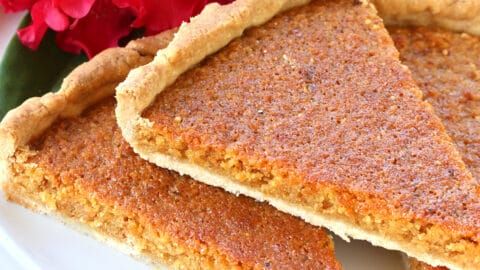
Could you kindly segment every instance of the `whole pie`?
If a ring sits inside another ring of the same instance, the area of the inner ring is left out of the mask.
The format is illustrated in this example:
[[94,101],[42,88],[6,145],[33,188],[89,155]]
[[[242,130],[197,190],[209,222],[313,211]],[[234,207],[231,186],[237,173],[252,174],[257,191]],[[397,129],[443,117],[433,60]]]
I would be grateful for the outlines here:
[[34,210],[53,214],[87,232],[157,266],[166,265],[176,269],[276,269],[280,268],[299,269],[341,269],[335,257],[332,240],[323,229],[307,224],[295,217],[276,211],[273,207],[246,197],[231,194],[153,165],[137,156],[123,138],[116,122],[114,112],[115,102],[113,96],[115,86],[126,77],[129,70],[151,60],[158,49],[166,46],[173,36],[173,30],[156,36],[132,42],[125,48],[109,49],[75,70],[65,80],[60,92],[30,99],[7,115],[0,125],[1,163],[0,177],[6,198]]
[[[425,98],[433,107],[436,113],[441,119],[446,128],[447,132],[453,140],[462,155],[464,161],[476,179],[480,179],[480,38],[464,33],[456,33],[434,28],[391,28],[389,31],[400,53],[402,62],[407,65],[412,72],[413,76],[423,93]],[[410,264],[410,269],[435,269],[415,261]]]
[[278,209],[300,217],[313,224],[326,227],[340,236],[367,240],[382,247],[399,250],[430,264],[447,266],[453,269],[480,269],[480,186],[467,169],[452,141],[430,104],[422,100],[422,93],[408,70],[399,60],[397,50],[372,5],[359,1],[317,1],[279,13],[303,1],[238,1],[226,7],[211,6],[189,24],[183,25],[168,47],[160,51],[152,62],[131,72],[126,80],[117,89],[117,119],[125,138],[142,157],[160,166],[186,174],[199,181],[268,202]]

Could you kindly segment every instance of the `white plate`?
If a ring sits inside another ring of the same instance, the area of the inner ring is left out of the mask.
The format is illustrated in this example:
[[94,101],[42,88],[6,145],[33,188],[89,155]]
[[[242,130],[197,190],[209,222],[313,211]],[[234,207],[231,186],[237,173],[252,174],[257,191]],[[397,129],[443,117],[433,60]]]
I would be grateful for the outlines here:
[[[110,247],[104,245],[87,236],[70,229],[53,219],[45,216],[33,213],[19,206],[6,202],[2,194],[0,192],[0,269],[36,270],[41,269],[57,270],[112,269],[148,269],[148,267],[142,264]],[[402,270],[403,267],[400,254],[382,249],[373,247],[368,243],[361,241],[354,241],[347,243],[342,240],[335,238],[337,256],[346,270]],[[13,34],[14,30],[20,19],[21,15],[0,15],[0,56],[2,56],[6,43]]]

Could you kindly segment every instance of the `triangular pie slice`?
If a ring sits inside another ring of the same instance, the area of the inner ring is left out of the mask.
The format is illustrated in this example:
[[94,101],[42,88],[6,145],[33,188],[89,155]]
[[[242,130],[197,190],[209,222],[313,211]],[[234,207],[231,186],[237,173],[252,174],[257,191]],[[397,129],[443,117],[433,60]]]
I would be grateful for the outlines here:
[[[422,90],[425,98],[433,107],[445,126],[448,133],[451,137],[462,155],[464,161],[476,179],[480,179],[480,38],[464,33],[456,33],[434,28],[390,28],[389,31],[400,53],[402,62],[409,67],[417,83]],[[410,262],[410,270],[434,269],[417,261]]]
[[18,108],[8,113],[0,125],[1,165],[0,177],[6,198],[32,209],[58,216],[62,220],[115,245],[136,256],[140,256],[156,265],[167,265],[175,269],[342,269],[335,258],[332,241],[325,231],[287,214],[282,213],[267,204],[242,196],[237,196],[158,167],[138,157],[123,138],[116,122],[114,112],[115,102],[113,96],[115,86],[125,78],[130,69],[150,61],[157,50],[167,44],[173,36],[172,31],[133,42],[126,48],[109,49],[75,70],[65,80],[60,92],[30,99]]
[[212,6],[181,28],[167,48],[158,52],[154,61],[133,71],[117,89],[117,120],[126,139],[140,156],[161,166],[186,174],[199,181],[268,202],[280,210],[298,216],[313,224],[327,227],[340,236],[367,240],[376,245],[402,251],[432,265],[444,265],[456,269],[480,269],[480,188],[467,169],[440,121],[427,102],[422,101],[422,93],[413,80],[409,71],[398,59],[398,52],[372,5],[359,1],[317,1],[280,13],[298,1],[257,1],[239,0],[225,7]]
[[[479,48],[480,40],[467,34],[476,36],[480,35],[480,1],[457,1],[453,3],[445,1],[383,0],[374,0],[382,17],[389,25],[420,25],[434,27],[430,29],[417,28],[409,29],[389,29],[401,54],[401,59],[412,71],[415,79],[420,85],[426,99],[432,104],[460,151],[467,165],[475,178],[479,178],[479,168],[478,161],[480,154],[478,145],[480,134],[479,121],[475,121],[479,107],[476,88],[479,77],[475,76],[478,64],[473,63],[475,59],[479,59]],[[434,267],[410,258],[407,264],[409,270],[445,270],[445,267]],[[460,33],[456,33],[434,28],[439,26]],[[449,56],[452,49],[455,55]],[[468,98],[473,92],[473,99]]]

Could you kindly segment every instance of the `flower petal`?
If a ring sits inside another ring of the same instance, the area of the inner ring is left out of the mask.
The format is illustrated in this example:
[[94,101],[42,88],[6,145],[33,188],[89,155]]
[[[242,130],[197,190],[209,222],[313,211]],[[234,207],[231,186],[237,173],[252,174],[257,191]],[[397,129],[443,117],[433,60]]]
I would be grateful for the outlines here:
[[67,16],[59,9],[53,5],[53,1],[51,0],[42,0],[37,4],[42,5],[43,11],[43,16],[42,16],[46,24],[52,29],[56,31],[62,31],[67,29],[70,23],[69,20],[68,16]]
[[44,20],[45,14],[45,7],[49,5],[50,0],[41,0],[34,3],[30,12],[32,23],[28,26],[18,30],[17,34],[20,40],[24,45],[33,50],[37,49],[42,39],[48,28],[48,27]]
[[54,1],[54,5],[59,8],[66,14],[71,17],[77,19],[85,17],[90,11],[95,2],[95,0],[52,0]]
[[32,6],[36,1],[37,0],[0,0],[0,6],[3,6],[4,11],[7,13],[17,12],[20,11],[30,9]]
[[37,49],[41,42],[43,37],[47,31],[48,27],[44,22],[38,22],[40,23],[32,24],[19,30],[18,29],[17,34],[22,44],[27,47],[33,50]]
[[[155,34],[167,29],[178,26],[182,22],[199,13],[207,3],[214,2],[227,3],[233,0],[221,0],[217,1],[209,0],[16,0],[20,5],[13,7],[17,9],[29,6],[30,1],[35,2],[31,8],[32,24],[18,31],[19,36],[24,44],[31,48],[37,48],[48,27],[58,32],[57,37],[57,45],[67,51],[75,53],[85,52],[89,57],[93,57],[98,52],[109,47],[117,46],[120,39],[126,36],[131,32],[132,28],[144,28],[147,35]],[[0,0],[2,5],[12,9],[13,1],[7,0]]]
[[134,19],[132,11],[128,9],[122,9],[112,4],[112,0],[96,0],[90,12],[84,17],[78,20],[67,30],[57,34],[57,43],[63,50],[74,53],[85,52],[89,58],[93,57],[97,53],[107,48],[117,46],[120,39],[128,35],[131,30],[130,26]]

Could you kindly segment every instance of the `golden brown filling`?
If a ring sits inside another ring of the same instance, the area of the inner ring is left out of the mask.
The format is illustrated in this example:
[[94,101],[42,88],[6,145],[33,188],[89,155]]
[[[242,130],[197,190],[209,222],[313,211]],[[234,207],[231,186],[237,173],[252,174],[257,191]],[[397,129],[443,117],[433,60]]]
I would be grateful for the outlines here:
[[[257,268],[340,269],[339,265],[334,256],[332,241],[323,230],[307,224],[298,219],[279,212],[267,205],[242,196],[236,196],[157,167],[139,158],[123,139],[115,121],[113,99],[108,99],[77,118],[59,121],[40,138],[32,143],[31,148],[34,154],[23,164],[17,165],[17,171],[24,176],[41,171],[46,175],[37,186],[30,187],[28,181],[21,181],[19,185],[37,199],[56,198],[52,202],[57,210],[82,221],[89,220],[106,230],[107,235],[119,229],[122,233],[130,222],[142,229],[132,229],[129,233],[146,239],[145,249],[152,253],[168,255],[169,251],[157,251],[162,246],[175,246],[180,257],[187,261],[210,256],[219,261],[222,255],[225,261],[213,268],[224,267]],[[129,222],[118,222],[119,215]],[[162,238],[171,239],[162,244]],[[90,210],[95,205],[98,212]]]
[[405,68],[399,63],[397,51],[378,17],[368,9],[351,1],[316,1],[311,4],[282,14],[260,27],[252,29],[197,67],[182,75],[175,83],[160,94],[143,115],[155,123],[154,130],[141,130],[142,143],[151,145],[161,152],[184,159],[231,178],[245,185],[324,214],[332,215],[411,246],[412,250],[433,254],[458,263],[479,265],[480,215],[479,185],[469,174],[446,134],[440,121],[433,114],[429,105],[420,100],[420,91]]
[[409,68],[424,94],[425,99],[434,107],[436,113],[441,119],[460,152],[465,162],[474,176],[480,179],[480,38],[458,33],[449,32],[444,30],[423,28],[392,28],[391,33],[397,47],[401,54],[401,59]]
[[[480,179],[480,38],[438,29],[422,28],[393,28],[389,29],[396,46],[400,52],[401,59],[410,69],[414,77],[424,94],[425,99],[434,107],[436,113],[442,120],[449,134],[454,141],[462,155],[463,159],[476,179]],[[412,264],[411,269],[445,269],[443,268],[434,268],[415,261]]]

